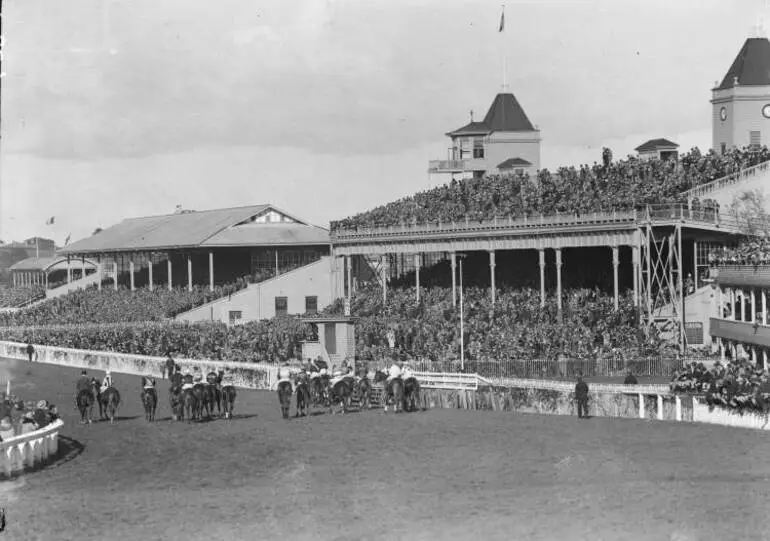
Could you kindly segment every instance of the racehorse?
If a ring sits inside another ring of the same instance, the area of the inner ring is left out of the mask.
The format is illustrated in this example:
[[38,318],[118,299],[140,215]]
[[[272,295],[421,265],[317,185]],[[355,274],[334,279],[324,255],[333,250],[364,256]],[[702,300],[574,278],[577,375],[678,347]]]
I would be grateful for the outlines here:
[[183,395],[181,391],[181,386],[171,386],[169,393],[169,400],[172,413],[172,419],[176,421],[184,418],[184,414],[183,405]]
[[199,383],[194,385],[193,392],[196,402],[195,401],[196,406],[195,417],[200,421],[203,417],[203,411],[206,410],[206,415],[209,419],[211,417],[210,402],[209,404],[210,392],[203,384]]
[[81,416],[81,424],[92,423],[92,419],[91,418],[93,410],[93,406],[96,401],[96,389],[93,385],[91,390],[84,389],[78,392],[76,396],[76,403]]
[[188,423],[189,423],[196,418],[198,411],[198,400],[193,389],[185,389],[182,393],[182,399],[181,418],[183,419],[186,417]]
[[301,379],[297,381],[296,390],[296,417],[308,415],[308,410],[311,400],[309,387],[306,379]]
[[158,400],[157,391],[153,388],[151,389],[143,389],[141,395],[142,402],[144,406],[146,420],[149,422],[153,422],[155,418]]
[[113,387],[109,387],[102,392],[99,399],[104,408],[105,414],[109,419],[111,424],[114,423],[115,414],[120,403],[120,393]]
[[312,401],[314,406],[328,406],[328,399],[330,379],[327,374],[311,379],[310,390]]
[[101,384],[93,377],[91,377],[91,384],[94,389],[95,401],[99,408],[100,421],[105,419],[104,410],[101,399]]
[[364,376],[354,387],[354,395],[358,399],[359,405],[359,409],[364,409],[364,407],[371,410],[371,397],[372,387],[368,377]]
[[404,379],[405,411],[417,411],[421,410],[420,389],[420,385],[416,377],[412,376]]
[[224,406],[225,418],[232,418],[234,411],[234,407],[236,396],[236,390],[234,386],[229,385],[222,388],[221,392],[222,394],[222,401]]
[[278,389],[277,389],[279,401],[281,406],[282,415],[284,419],[288,419],[290,411],[291,399],[292,392],[291,383],[287,381],[282,381],[278,383]]
[[335,403],[339,402],[342,409],[343,414],[346,414],[351,402],[353,391],[353,387],[350,378],[344,378],[334,384],[329,393],[329,413],[333,413],[332,406]]
[[387,413],[389,400],[392,397],[394,405],[394,411],[397,413],[404,409],[404,382],[399,378],[395,378],[391,380],[389,386],[387,383],[387,374],[379,370],[375,373],[374,384],[383,383],[383,387],[382,400],[384,408],[384,412]]

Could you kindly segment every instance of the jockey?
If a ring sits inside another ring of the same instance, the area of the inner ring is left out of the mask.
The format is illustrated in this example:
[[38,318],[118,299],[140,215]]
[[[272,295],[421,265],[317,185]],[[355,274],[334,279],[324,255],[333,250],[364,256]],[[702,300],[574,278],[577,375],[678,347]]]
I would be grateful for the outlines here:
[[105,374],[105,376],[102,382],[100,391],[103,392],[108,388],[113,386],[113,381],[111,375],[111,373],[108,369]]
[[204,379],[199,367],[195,366],[197,367],[194,367],[193,379],[193,383],[194,385],[203,384],[205,383]]
[[402,368],[402,372],[401,377],[404,380],[415,377],[412,371],[408,365]]
[[222,373],[221,384],[222,388],[229,387],[234,387],[234,383],[233,376],[232,372],[230,368],[225,368],[223,375]]
[[183,383],[182,386],[182,390],[192,389],[194,386],[194,376],[190,373],[189,369],[186,369],[182,378]]
[[276,390],[281,382],[288,382],[291,387],[292,395],[294,392],[294,382],[292,381],[290,368],[288,362],[289,361],[284,361],[278,368],[277,376],[277,380],[274,386]]
[[330,386],[333,387],[337,383],[342,380],[347,376],[347,373],[343,373],[343,370],[335,366],[332,373],[332,377],[330,381]]
[[171,389],[175,389],[181,388],[183,381],[183,377],[180,371],[174,371],[170,378],[171,385]]
[[142,379],[142,384],[143,390],[155,389],[156,382],[155,379],[150,376],[143,376]]
[[388,376],[386,380],[386,384],[390,384],[393,379],[400,378],[402,377],[402,366],[403,362],[398,360],[394,360],[393,364],[391,366],[388,371]]
[[81,375],[78,379],[76,383],[76,389],[78,393],[83,390],[92,390],[91,382],[91,378],[88,377],[86,370],[82,370]]

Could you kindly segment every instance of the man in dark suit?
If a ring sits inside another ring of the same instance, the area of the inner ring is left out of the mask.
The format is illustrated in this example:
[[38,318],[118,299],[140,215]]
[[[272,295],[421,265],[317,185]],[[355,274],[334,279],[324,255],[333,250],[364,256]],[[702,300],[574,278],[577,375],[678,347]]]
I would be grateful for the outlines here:
[[637,379],[633,374],[631,370],[629,370],[626,377],[624,381],[624,384],[629,385],[637,385],[638,383]]
[[589,389],[587,384],[583,380],[582,375],[578,375],[577,382],[575,389],[575,396],[577,405],[578,418],[588,418],[588,395]]

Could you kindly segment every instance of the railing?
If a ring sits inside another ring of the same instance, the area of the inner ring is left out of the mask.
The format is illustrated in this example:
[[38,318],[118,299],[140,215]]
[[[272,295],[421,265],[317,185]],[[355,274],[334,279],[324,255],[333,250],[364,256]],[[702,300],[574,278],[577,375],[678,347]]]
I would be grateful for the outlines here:
[[431,160],[429,163],[429,172],[454,171],[464,171],[466,167],[466,160]]
[[32,469],[42,466],[55,457],[58,452],[58,440],[59,432],[63,425],[62,420],[57,420],[47,426],[38,430],[3,440],[0,444],[0,449],[2,465],[0,467],[3,476],[7,478],[20,474],[26,470]]
[[770,160],[766,161],[714,180],[686,191],[682,195],[689,199],[700,198],[718,189],[738,183],[752,176],[755,176],[758,172],[767,170],[770,165]]
[[634,226],[649,223],[658,224],[674,222],[691,222],[713,226],[732,231],[742,229],[741,222],[731,215],[725,215],[710,209],[692,209],[685,205],[648,205],[640,209],[603,211],[598,212],[527,216],[519,217],[495,217],[491,219],[472,220],[467,218],[462,222],[432,222],[356,228],[341,228],[331,232],[332,242],[345,239],[388,237],[388,238],[432,234],[447,234],[467,232],[508,232],[550,228],[571,228],[583,226]]

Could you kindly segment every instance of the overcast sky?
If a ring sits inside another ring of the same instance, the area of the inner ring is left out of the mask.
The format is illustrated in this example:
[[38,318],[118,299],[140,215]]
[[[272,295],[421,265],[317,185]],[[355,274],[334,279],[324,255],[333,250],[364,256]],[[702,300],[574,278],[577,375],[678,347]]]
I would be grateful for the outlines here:
[[[504,54],[507,58],[509,86],[542,134],[542,165],[547,168],[600,161],[602,145],[610,146],[618,158],[652,136],[672,138],[686,150],[695,145],[706,151],[710,145],[710,89],[725,73],[757,20],[762,0],[550,0],[506,1],[506,30],[498,34],[501,1],[401,0],[7,0],[4,4],[4,46],[0,167],[0,238],[7,241],[43,234],[61,243],[69,233],[76,240],[128,217],[171,212],[176,205],[199,210],[270,202],[319,226],[448,180],[427,174],[428,160],[445,158],[449,140],[443,134],[468,122],[470,109],[480,118],[500,90]],[[44,225],[49,216],[56,216],[55,226]]]

